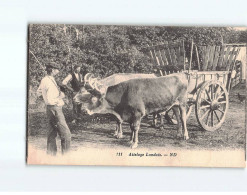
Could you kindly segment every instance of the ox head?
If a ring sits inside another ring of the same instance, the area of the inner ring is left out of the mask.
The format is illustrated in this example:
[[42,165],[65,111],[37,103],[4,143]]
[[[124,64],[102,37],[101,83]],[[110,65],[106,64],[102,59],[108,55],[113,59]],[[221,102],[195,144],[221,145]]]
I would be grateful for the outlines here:
[[73,99],[74,102],[82,105],[81,109],[86,110],[90,115],[97,112],[102,109],[103,103],[107,88],[96,78],[95,79],[91,73],[89,73],[85,75],[84,80],[84,88],[83,86]]

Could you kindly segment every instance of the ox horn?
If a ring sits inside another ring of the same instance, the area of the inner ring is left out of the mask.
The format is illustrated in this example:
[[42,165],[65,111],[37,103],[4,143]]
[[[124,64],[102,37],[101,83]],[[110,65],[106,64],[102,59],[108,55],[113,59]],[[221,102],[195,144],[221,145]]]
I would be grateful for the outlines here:
[[88,85],[89,83],[90,87],[94,89],[95,87],[95,85],[97,78],[89,78]]
[[96,90],[102,95],[106,93],[106,89],[105,85],[100,82],[100,81],[96,79],[97,80],[95,80],[93,85]]
[[90,87],[92,90],[92,91],[96,92],[96,93],[101,95],[105,94],[106,89],[105,88],[103,84],[99,82],[97,78],[89,78],[89,82],[88,83]]
[[87,73],[84,77],[84,81],[85,83],[89,83],[89,81],[93,76],[93,74],[91,73]]

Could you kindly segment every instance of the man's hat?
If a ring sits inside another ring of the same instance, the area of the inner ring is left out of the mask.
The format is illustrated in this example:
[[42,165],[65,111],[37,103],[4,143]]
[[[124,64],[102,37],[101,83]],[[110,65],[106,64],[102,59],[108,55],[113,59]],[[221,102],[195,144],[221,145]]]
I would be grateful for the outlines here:
[[60,69],[61,68],[60,65],[54,62],[50,62],[50,63],[45,66],[48,67],[52,67],[50,68]]

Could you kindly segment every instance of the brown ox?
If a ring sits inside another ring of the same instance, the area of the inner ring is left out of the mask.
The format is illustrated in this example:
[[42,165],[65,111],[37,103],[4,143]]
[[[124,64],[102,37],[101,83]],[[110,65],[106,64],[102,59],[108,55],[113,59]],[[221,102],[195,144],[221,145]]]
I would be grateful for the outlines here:
[[[155,74],[151,74],[131,73],[117,73],[98,81],[102,84],[107,87],[115,85],[120,83],[126,81],[133,79],[140,78],[156,78]],[[84,102],[90,100],[91,96],[89,92],[87,91],[85,87],[82,87],[80,91],[77,94],[74,99],[79,100],[82,102]],[[116,129],[114,133],[114,137],[115,136],[118,138],[122,138],[123,136],[121,123],[117,123]],[[86,84],[86,85],[95,81],[97,81],[99,80],[95,78],[93,80],[93,75],[90,73],[89,73],[85,75],[84,80]],[[156,126],[157,117],[155,115],[157,114],[154,114],[154,126]]]
[[180,110],[184,134],[182,131],[180,120],[178,120],[178,137],[182,136],[185,140],[189,139],[186,124],[186,112],[187,90],[188,82],[186,73],[179,73],[170,75],[156,78],[146,78],[134,79],[119,83],[119,84],[107,87],[100,83],[95,82],[91,82],[87,89],[90,92],[85,96],[75,97],[74,102],[82,103],[82,107],[87,110],[88,114],[100,113],[105,114],[109,113],[114,115],[118,119],[118,123],[121,125],[123,121],[129,122],[132,132],[130,141],[132,149],[138,147],[138,130],[139,132],[142,117],[147,114],[161,112],[168,110],[174,106],[174,110],[177,118],[179,118],[179,108]]

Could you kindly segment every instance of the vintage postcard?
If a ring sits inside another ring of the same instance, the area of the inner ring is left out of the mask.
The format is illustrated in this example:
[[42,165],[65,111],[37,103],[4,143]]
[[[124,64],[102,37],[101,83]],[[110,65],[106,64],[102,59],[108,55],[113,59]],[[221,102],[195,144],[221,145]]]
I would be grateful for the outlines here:
[[34,165],[95,165],[118,166],[179,166],[208,167],[246,167],[246,47],[247,27],[207,27],[133,26],[99,25],[43,24],[29,24],[28,32],[27,125],[27,164]]

